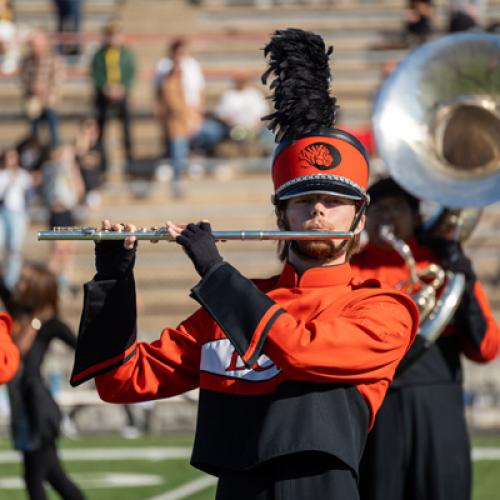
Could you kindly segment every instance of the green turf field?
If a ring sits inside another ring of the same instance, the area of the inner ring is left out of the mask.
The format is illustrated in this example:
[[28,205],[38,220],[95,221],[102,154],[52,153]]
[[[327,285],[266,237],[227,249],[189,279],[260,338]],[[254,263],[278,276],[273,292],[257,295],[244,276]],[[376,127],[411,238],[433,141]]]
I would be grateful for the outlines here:
[[[214,484],[208,484],[202,473],[190,467],[187,458],[174,457],[188,454],[192,443],[192,436],[155,436],[129,440],[116,436],[110,437],[85,437],[75,441],[64,439],[60,441],[60,448],[68,457],[65,461],[65,466],[77,482],[81,484],[89,500],[135,500],[159,498],[169,493],[168,499],[203,500],[213,499],[215,490]],[[15,454],[10,453],[10,442],[0,438],[0,500],[22,500],[26,498],[20,482],[20,465]],[[500,458],[496,459],[474,461],[474,500],[496,500],[500,498]],[[476,448],[500,448],[500,436],[474,438],[473,443]],[[192,486],[196,492],[190,493],[183,488]],[[163,456],[173,452],[174,458]],[[53,493],[50,498],[54,500],[59,498]],[[106,453],[105,457],[101,458],[101,453]]]

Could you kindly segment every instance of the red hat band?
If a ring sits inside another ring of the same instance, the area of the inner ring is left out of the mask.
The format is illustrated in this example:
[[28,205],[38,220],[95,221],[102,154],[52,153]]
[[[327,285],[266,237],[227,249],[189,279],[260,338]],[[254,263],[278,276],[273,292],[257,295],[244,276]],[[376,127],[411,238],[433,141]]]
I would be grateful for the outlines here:
[[309,192],[330,192],[338,195],[356,199],[361,199],[365,197],[368,183],[369,167],[366,153],[356,139],[345,132],[336,130],[332,135],[313,135],[300,138],[288,144],[282,144],[277,150],[272,169],[272,175],[275,192],[275,201],[283,200]]

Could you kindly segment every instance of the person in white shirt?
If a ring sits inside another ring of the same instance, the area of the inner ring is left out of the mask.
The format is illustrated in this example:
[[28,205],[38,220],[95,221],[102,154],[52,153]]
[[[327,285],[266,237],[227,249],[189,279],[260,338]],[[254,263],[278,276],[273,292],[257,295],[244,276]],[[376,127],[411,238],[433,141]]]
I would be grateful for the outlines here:
[[[163,143],[167,145],[170,141],[168,127],[166,127],[167,117],[167,107],[165,104],[162,91],[165,78],[170,74],[174,66],[173,61],[177,61],[180,67],[181,77],[181,85],[185,103],[190,109],[190,115],[199,117],[196,123],[192,123],[192,128],[190,136],[196,135],[201,127],[205,104],[205,80],[201,66],[197,60],[189,54],[189,50],[188,41],[184,38],[176,38],[167,46],[167,56],[161,59],[158,63],[155,70],[153,79],[155,98],[155,106],[154,113],[159,122],[163,137]],[[165,153],[165,157],[169,157],[170,153],[167,146]]]
[[170,43],[167,49],[167,56],[161,59],[157,64],[154,76],[154,82],[155,90],[159,92],[163,80],[167,74],[171,71],[173,64],[172,60],[176,57],[180,57],[181,61],[180,63],[182,75],[182,80],[185,98],[188,105],[199,108],[201,111],[204,107],[205,80],[200,63],[193,57],[189,53],[189,45],[187,40],[183,38],[177,38]]
[[218,118],[231,127],[243,127],[247,129],[260,129],[264,126],[261,118],[269,112],[269,107],[262,92],[253,86],[250,78],[245,76],[240,76],[235,78],[234,87],[227,90],[223,93],[216,107],[215,112]]
[[271,133],[264,125],[261,118],[269,113],[269,107],[264,94],[253,85],[250,75],[242,74],[235,77],[233,86],[225,91],[220,97],[212,115],[205,118],[199,132],[192,138],[191,147],[195,150],[203,151],[211,155],[219,143],[227,139],[239,142],[258,140],[267,143],[274,144],[274,139]]
[[2,265],[5,285],[11,290],[16,286],[22,264],[22,248],[25,236],[27,221],[27,196],[33,185],[31,175],[19,166],[19,155],[15,147],[5,150],[1,157],[2,168],[0,172],[0,245],[3,251],[3,258]]

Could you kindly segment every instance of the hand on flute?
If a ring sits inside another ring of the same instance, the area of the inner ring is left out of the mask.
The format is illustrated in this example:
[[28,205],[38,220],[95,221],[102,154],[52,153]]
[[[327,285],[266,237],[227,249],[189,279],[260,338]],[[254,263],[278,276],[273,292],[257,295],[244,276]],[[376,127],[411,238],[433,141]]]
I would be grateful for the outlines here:
[[214,266],[218,264],[223,260],[217,248],[214,237],[212,233],[210,223],[205,220],[196,224],[191,223],[184,227],[173,224],[171,221],[167,221],[166,228],[169,234],[176,239],[176,242],[181,245],[186,253],[192,261],[197,272],[202,278]]
[[[95,242],[95,263],[97,273],[94,280],[111,280],[122,279],[128,276],[133,270],[137,245],[137,240],[135,236],[128,237],[123,240]],[[114,231],[136,231],[136,227],[131,224],[113,224],[107,219],[102,221],[101,226],[101,230]]]

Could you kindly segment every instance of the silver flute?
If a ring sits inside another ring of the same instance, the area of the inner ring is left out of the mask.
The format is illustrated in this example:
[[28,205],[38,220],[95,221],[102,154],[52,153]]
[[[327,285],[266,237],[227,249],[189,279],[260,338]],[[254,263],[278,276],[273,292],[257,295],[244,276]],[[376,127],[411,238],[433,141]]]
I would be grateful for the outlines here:
[[[56,227],[51,230],[38,231],[38,241],[71,240],[79,240],[83,241],[90,240],[94,241],[115,240],[123,240],[129,237],[135,237],[139,240],[145,240],[154,241],[158,240],[175,241],[175,238],[168,233],[165,227],[161,227],[157,229],[141,229],[134,231],[116,231],[99,229],[94,227]],[[351,240],[355,234],[351,231],[296,231],[262,230],[227,230],[225,231],[211,231],[216,241],[221,241],[234,240],[253,241],[276,240]]]

